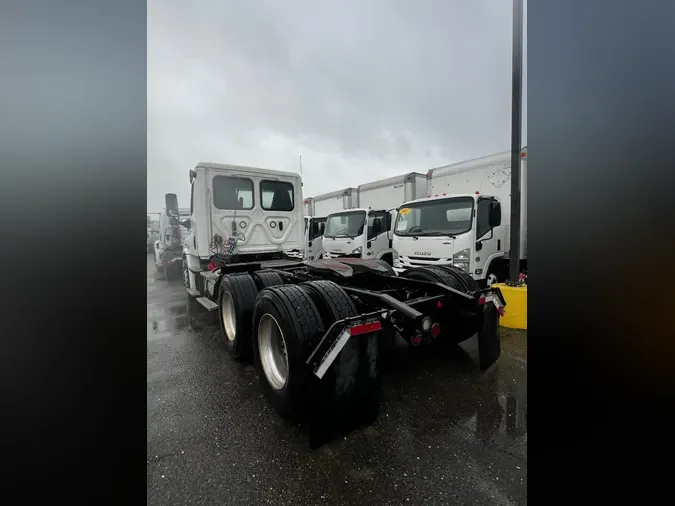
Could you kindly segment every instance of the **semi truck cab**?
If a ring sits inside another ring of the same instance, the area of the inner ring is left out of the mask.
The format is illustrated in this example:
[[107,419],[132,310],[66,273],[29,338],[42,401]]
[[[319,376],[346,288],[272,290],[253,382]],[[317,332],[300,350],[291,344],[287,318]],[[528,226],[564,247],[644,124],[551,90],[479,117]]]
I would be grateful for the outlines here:
[[203,162],[190,171],[191,196],[190,201],[190,230],[184,244],[183,253],[186,264],[184,275],[189,286],[196,287],[195,274],[207,270],[212,261],[216,264],[290,258],[302,260],[304,252],[303,242],[304,236],[303,224],[304,218],[301,178],[298,174],[276,170]]
[[393,245],[395,252],[393,269],[399,274],[409,268],[432,265],[453,265],[460,268],[469,274],[477,281],[491,284],[492,278],[488,279],[488,275],[495,269],[502,268],[507,238],[501,217],[502,203],[498,197],[477,194],[463,194],[419,199],[406,203],[399,209],[393,232]]

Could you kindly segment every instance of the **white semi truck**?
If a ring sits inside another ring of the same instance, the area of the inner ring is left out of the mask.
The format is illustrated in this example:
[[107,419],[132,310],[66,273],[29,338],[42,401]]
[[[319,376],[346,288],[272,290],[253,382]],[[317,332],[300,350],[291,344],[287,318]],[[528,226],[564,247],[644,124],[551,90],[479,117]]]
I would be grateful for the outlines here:
[[[181,223],[190,230],[183,249],[183,271],[188,304],[188,322],[198,330],[202,308],[218,314],[224,346],[234,359],[253,358],[261,388],[275,409],[285,417],[309,415],[318,435],[325,423],[329,426],[348,412],[367,423],[377,416],[380,396],[379,349],[398,332],[412,346],[428,345],[440,338],[460,342],[476,337],[480,368],[489,368],[500,356],[499,317],[506,305],[499,289],[479,289],[471,277],[453,266],[413,269],[416,279],[399,278],[382,260],[346,258],[295,262],[286,254],[301,247],[303,235],[302,185],[299,175],[287,172],[202,162],[190,174],[191,194],[190,219]],[[167,215],[178,216],[176,194],[166,195]]]
[[[511,223],[511,152],[504,152],[430,170],[427,175],[428,191],[427,197],[406,202],[399,210],[394,230],[393,247],[397,254],[394,259],[394,270],[400,274],[413,267],[453,265],[470,274],[477,282],[489,286],[496,282],[503,282],[508,278]],[[527,148],[521,151],[521,189],[520,270],[527,270]]]
[[166,280],[170,281],[181,277],[182,268],[181,268],[183,244],[188,234],[186,229],[180,226],[180,222],[189,218],[190,214],[189,209],[185,208],[179,209],[178,215],[170,215],[165,208],[159,216],[157,237],[153,245],[154,255],[154,260],[158,271],[163,273]]
[[417,173],[410,173],[405,175],[392,177],[361,185],[357,188],[359,208],[332,212],[327,216],[323,240],[323,257],[327,259],[348,257],[357,258],[371,258],[382,259],[392,266],[394,257],[392,242],[391,226],[395,218],[396,209],[404,202],[426,195],[427,176]]

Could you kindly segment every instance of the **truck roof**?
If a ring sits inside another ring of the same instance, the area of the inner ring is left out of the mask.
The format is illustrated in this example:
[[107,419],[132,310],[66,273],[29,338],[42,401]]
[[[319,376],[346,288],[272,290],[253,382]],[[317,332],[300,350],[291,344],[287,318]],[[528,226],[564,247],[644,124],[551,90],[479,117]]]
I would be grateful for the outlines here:
[[[451,173],[455,173],[473,169],[480,167],[494,164],[503,161],[510,161],[511,151],[505,151],[489,155],[462,161],[455,163],[442,166],[431,169],[427,172],[427,178],[431,178],[434,176],[438,176]],[[521,158],[526,160],[527,154],[527,148],[525,145],[521,151]]]
[[200,162],[196,165],[195,170],[203,169],[234,170],[245,173],[258,174],[268,174],[272,176],[301,177],[296,173],[271,169],[259,168],[247,166],[223,164],[208,162]]
[[427,177],[424,174],[412,172],[404,175],[395,176],[383,179],[376,181],[363,184],[358,187],[359,192],[382,188],[390,186],[399,183],[404,183],[407,181],[413,181],[417,177],[423,178]]
[[330,198],[339,197],[350,194],[352,192],[357,191],[357,188],[351,187],[343,189],[326,193],[312,197],[308,197],[308,199],[313,199],[314,201],[319,200]]
[[465,197],[473,197],[475,194],[466,193],[464,194],[450,194],[442,195],[431,197],[427,197],[421,198],[406,202],[399,207],[406,205],[427,201],[432,201],[446,199],[450,198]]

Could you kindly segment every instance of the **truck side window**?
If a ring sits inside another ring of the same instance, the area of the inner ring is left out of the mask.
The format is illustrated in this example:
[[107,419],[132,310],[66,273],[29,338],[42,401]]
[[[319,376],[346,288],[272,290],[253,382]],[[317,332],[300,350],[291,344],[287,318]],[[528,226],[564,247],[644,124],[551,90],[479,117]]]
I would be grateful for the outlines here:
[[264,210],[269,211],[289,212],[294,210],[294,187],[291,183],[279,181],[261,181],[260,185],[261,201],[261,205]]
[[215,176],[213,179],[213,201],[214,205],[217,209],[228,210],[249,210],[253,208],[253,193],[254,185],[252,180],[246,178],[242,178],[226,176]]
[[477,212],[477,239],[479,239],[490,231],[489,218],[490,213],[492,206],[492,201],[489,199],[482,199],[478,201]]
[[370,239],[374,238],[382,233],[387,231],[386,222],[388,213],[382,212],[376,212],[374,213],[370,213],[368,217],[368,238]]

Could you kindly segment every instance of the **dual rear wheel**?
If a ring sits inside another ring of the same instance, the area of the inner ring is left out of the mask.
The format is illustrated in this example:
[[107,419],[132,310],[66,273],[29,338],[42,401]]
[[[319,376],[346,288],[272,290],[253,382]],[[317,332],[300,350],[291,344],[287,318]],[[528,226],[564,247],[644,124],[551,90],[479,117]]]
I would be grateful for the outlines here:
[[332,323],[338,320],[358,314],[355,306],[347,294],[337,285],[330,281],[317,281],[302,283],[298,285],[285,284],[279,274],[273,271],[262,271],[251,274],[239,274],[224,276],[219,289],[219,317],[225,345],[234,359],[253,358],[263,391],[271,403],[282,416],[289,418],[303,412],[308,400],[311,371],[305,362]]

